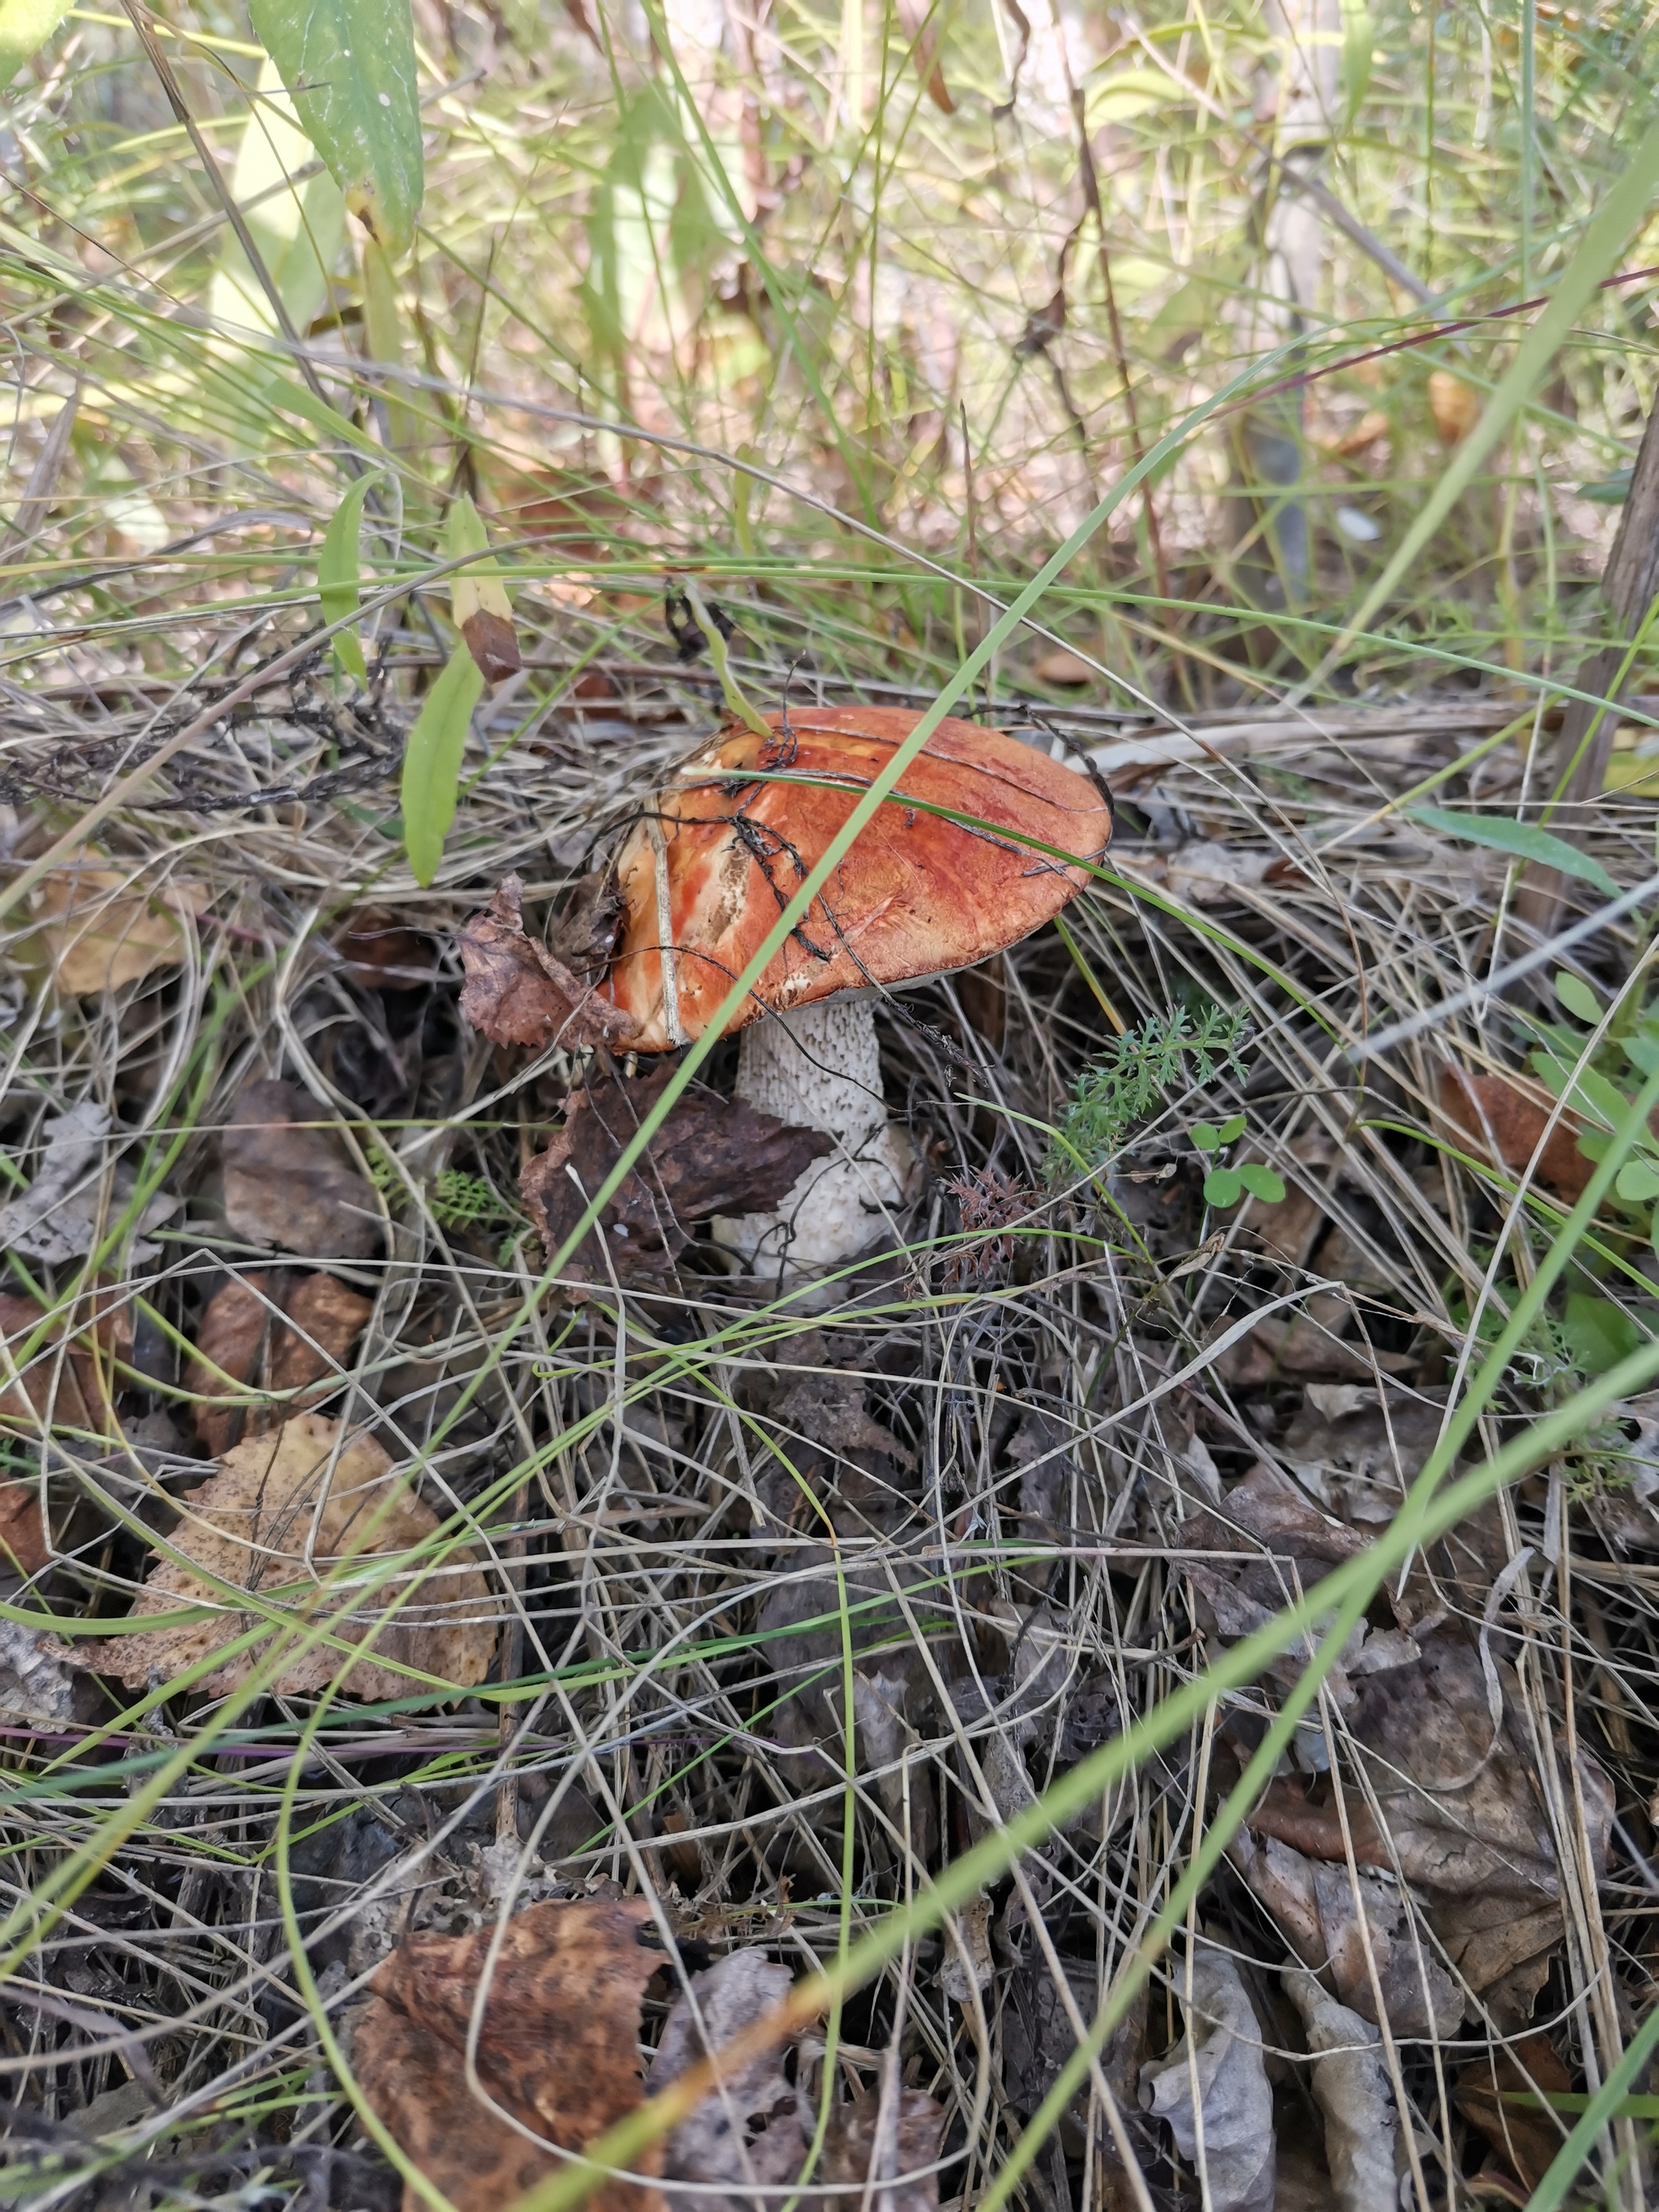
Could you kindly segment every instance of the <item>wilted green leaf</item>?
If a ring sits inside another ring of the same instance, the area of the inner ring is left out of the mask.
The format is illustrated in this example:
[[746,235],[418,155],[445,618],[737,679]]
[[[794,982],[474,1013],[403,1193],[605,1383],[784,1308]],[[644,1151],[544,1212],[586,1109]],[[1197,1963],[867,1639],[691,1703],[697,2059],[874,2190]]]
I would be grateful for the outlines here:
[[1238,1202],[1245,1188],[1241,1171],[1228,1168],[1218,1168],[1206,1176],[1203,1187],[1203,1195],[1207,1205],[1218,1208],[1230,1207]]
[[[319,559],[319,599],[324,622],[329,624],[356,614],[360,599],[360,528],[362,507],[374,478],[365,473],[349,486],[326,531]],[[340,632],[331,641],[336,663],[348,674],[366,682],[367,668],[360,640],[353,630]]]
[[9,84],[17,73],[52,34],[67,13],[71,0],[0,0],[0,89]]
[[455,815],[461,763],[472,714],[483,689],[483,678],[465,644],[458,647],[427,696],[410,738],[403,767],[400,796],[406,850],[416,880],[424,886],[434,879],[441,858],[444,840]]
[[1501,850],[1520,859],[1534,861],[1589,883],[1607,898],[1617,897],[1619,887],[1603,866],[1576,846],[1534,824],[1517,822],[1509,817],[1466,815],[1431,806],[1419,806],[1409,810],[1412,817],[1454,838]]
[[388,253],[397,256],[410,244],[423,191],[423,153],[410,0],[249,0],[252,26],[295,100],[299,123],[345,195],[346,203]]
[[1286,1194],[1286,1186],[1276,1172],[1261,1164],[1250,1163],[1240,1166],[1237,1172],[1245,1190],[1264,1203],[1276,1204],[1283,1201]]
[[1556,997],[1565,1011],[1589,1025],[1598,1025],[1602,1018],[1603,1009],[1596,995],[1583,981],[1569,971],[1563,970],[1556,975],[1554,987]]

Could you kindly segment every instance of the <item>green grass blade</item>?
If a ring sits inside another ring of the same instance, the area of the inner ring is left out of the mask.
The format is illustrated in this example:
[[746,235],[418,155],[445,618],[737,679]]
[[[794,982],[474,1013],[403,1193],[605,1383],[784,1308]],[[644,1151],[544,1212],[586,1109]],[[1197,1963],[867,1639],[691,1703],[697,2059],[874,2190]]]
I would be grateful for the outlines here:
[[434,881],[441,860],[443,843],[456,811],[462,757],[472,714],[483,689],[483,679],[465,644],[458,646],[427,696],[409,740],[403,769],[400,793],[405,848],[416,880],[423,886]]
[[[319,600],[325,623],[347,621],[357,613],[360,596],[360,525],[364,501],[374,479],[365,474],[349,486],[329,524],[319,558]],[[361,642],[354,630],[343,630],[332,640],[332,651],[341,670],[362,682],[367,681],[367,668]]]
[[1509,817],[1463,815],[1451,810],[1421,806],[1407,809],[1408,817],[1450,837],[1500,850],[1524,860],[1538,862],[1591,884],[1604,897],[1617,897],[1620,887],[1602,864],[1566,841],[1540,827]]

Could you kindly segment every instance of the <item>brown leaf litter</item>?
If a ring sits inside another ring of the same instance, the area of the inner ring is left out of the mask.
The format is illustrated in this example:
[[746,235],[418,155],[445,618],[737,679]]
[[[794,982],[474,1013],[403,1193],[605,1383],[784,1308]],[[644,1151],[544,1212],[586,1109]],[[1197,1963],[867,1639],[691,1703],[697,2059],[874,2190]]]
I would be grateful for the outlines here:
[[[643,2102],[638,2051],[641,1997],[664,1956],[639,1940],[650,1924],[650,1907],[642,1899],[536,1904],[508,1921],[483,2011],[477,2054],[477,2092],[467,2081],[465,2048],[494,1929],[458,1938],[421,1936],[404,1943],[377,1972],[354,2039],[354,2066],[367,2097],[403,2148],[462,2212],[496,2212],[567,2166],[552,2148],[579,2153]],[[587,2201],[596,2212],[663,2212],[663,2199],[654,2185],[607,2178]],[[636,2170],[653,2178],[661,2170],[662,2147],[656,2143],[640,2154]],[[404,2212],[423,2212],[423,2199],[405,2185]]]
[[635,1027],[629,1017],[596,994],[591,985],[552,952],[526,934],[522,923],[523,883],[516,874],[507,877],[484,910],[471,917],[460,933],[459,944],[465,977],[461,996],[461,1012],[472,1027],[497,1045],[541,1048],[556,1044],[572,1051],[627,1040]]
[[[640,1279],[665,1275],[691,1239],[690,1224],[716,1215],[764,1210],[784,1199],[806,1167],[834,1149],[834,1139],[824,1133],[792,1127],[745,1103],[693,1085],[682,1094],[663,1125],[580,1247],[569,1271],[596,1281]],[[531,1161],[520,1181],[522,1195],[548,1252],[561,1247],[675,1071],[666,1060],[647,1075],[629,1079],[610,1069],[568,1097],[564,1129],[549,1149]]]
[[[1478,1641],[1432,1616],[1419,1626],[1357,1634],[1328,1681],[1342,1759],[1353,1771],[1340,1804],[1322,1731],[1310,1727],[1297,1740],[1310,1784],[1275,1781],[1252,1814],[1233,1857],[1305,1964],[1322,1968],[1342,2002],[1376,2017],[1356,1917],[1363,1902],[1386,1999],[1401,2032],[1455,2025],[1452,2008],[1465,1987],[1510,2027],[1524,2024],[1562,1935],[1559,1874],[1551,1825],[1533,1778],[1516,1675],[1484,1633]],[[1246,1633],[1364,1544],[1358,1533],[1326,1517],[1283,1477],[1262,1466],[1231,1491],[1217,1510],[1191,1516],[1178,1534],[1180,1551],[1237,1553],[1237,1563],[1185,1559],[1202,1627],[1228,1641]],[[1576,1778],[1590,1863],[1598,1879],[1607,1869],[1613,1798],[1606,1774],[1581,1747]],[[1318,1861],[1346,1869],[1350,1840],[1355,1865],[1388,1876],[1387,1885],[1360,1881],[1358,1899],[1320,1873]],[[1413,1936],[1405,1892],[1421,1896],[1445,1965]],[[1268,1672],[1283,1681],[1300,1663],[1294,1654]]]
[[[366,2095],[402,2148],[462,2212],[498,2212],[588,2148],[644,2101],[640,2062],[641,2004],[647,1983],[668,1961],[651,1941],[651,1907],[639,1898],[533,1904],[507,1921],[478,2021],[476,2090],[466,2078],[465,2047],[495,1931],[408,1939],[378,1970],[354,2035],[353,2063]],[[650,2068],[649,2094],[655,2094],[705,2067],[708,2087],[665,2136],[637,2156],[630,2180],[609,2176],[589,2201],[603,2212],[750,2212],[762,2190],[776,2200],[804,2175],[817,2114],[780,2039],[722,2056],[775,2013],[793,1985],[792,1972],[754,1949],[738,1949],[693,1975],[674,1998]],[[892,2081],[888,2091],[835,2106],[814,2179],[831,2212],[934,2212],[941,2110],[930,2096]],[[406,2186],[404,2212],[418,2212],[422,2200]]]
[[43,1427],[112,1435],[117,1426],[111,1398],[116,1386],[112,1364],[131,1356],[132,1336],[131,1310],[110,1292],[100,1291],[79,1298],[70,1312],[49,1313],[34,1297],[0,1291],[0,1428],[20,1428],[32,1435]]
[[[0,1247],[30,1261],[61,1266],[87,1256],[123,1217],[136,1190],[137,1172],[130,1162],[118,1158],[106,1174],[105,1155],[116,1123],[110,1109],[93,1100],[82,1099],[46,1121],[41,1130],[41,1156],[32,1185],[0,1208]],[[143,1266],[157,1258],[160,1248],[144,1235],[177,1211],[177,1199],[160,1192],[152,1194],[125,1232],[130,1264]]]
[[1266,2075],[1262,2033],[1237,1966],[1224,1948],[1206,1939],[1186,1961],[1171,1962],[1170,1980],[1187,2014],[1183,2035],[1169,2053],[1142,2066],[1139,2093],[1142,2107],[1168,2124],[1182,2156],[1191,2164],[1202,2156],[1206,2203],[1211,2212],[1273,2212],[1275,2193],[1276,2149],[1272,2090]]
[[228,1281],[211,1298],[198,1328],[195,1355],[185,1370],[185,1386],[198,1400],[193,1410],[197,1431],[210,1454],[218,1457],[243,1437],[261,1435],[283,1419],[283,1406],[276,1403],[218,1405],[210,1402],[245,1390],[265,1393],[295,1412],[313,1403],[326,1392],[309,1388],[337,1374],[373,1313],[373,1302],[327,1273],[303,1274],[278,1270],[257,1272]]
[[[275,1694],[294,1696],[321,1690],[343,1674],[343,1693],[367,1701],[404,1697],[417,1686],[403,1668],[466,1690],[484,1679],[497,1635],[488,1588],[471,1550],[453,1547],[435,1571],[405,1571],[367,1592],[327,1583],[339,1568],[425,1546],[440,1526],[436,1515],[392,1475],[392,1461],[369,1435],[344,1433],[339,1423],[307,1413],[227,1451],[215,1476],[178,1498],[183,1517],[170,1540],[183,1563],[163,1560],[154,1566],[133,1607],[133,1619],[199,1604],[216,1608],[209,1619],[76,1645],[76,1662],[135,1686],[173,1677],[275,1613],[304,1630],[326,1629],[331,1638],[295,1652],[271,1686]],[[198,1686],[222,1694],[245,1680],[261,1655],[258,1645],[211,1671]],[[237,1608],[230,1591],[259,1591],[262,1609]],[[368,1642],[374,1656],[352,1661],[337,1647]]]
[[328,1112],[299,1086],[278,1080],[255,1080],[240,1091],[222,1139],[226,1220],[232,1234],[252,1244],[319,1260],[361,1260],[380,1252],[384,1216],[374,1188],[355,1165],[337,1131],[328,1126]]
[[89,848],[45,876],[30,896],[41,951],[57,988],[69,996],[89,996],[115,990],[162,969],[181,965],[187,955],[189,924],[206,907],[210,895],[204,887],[175,881],[148,887],[140,871],[108,866],[106,856]]

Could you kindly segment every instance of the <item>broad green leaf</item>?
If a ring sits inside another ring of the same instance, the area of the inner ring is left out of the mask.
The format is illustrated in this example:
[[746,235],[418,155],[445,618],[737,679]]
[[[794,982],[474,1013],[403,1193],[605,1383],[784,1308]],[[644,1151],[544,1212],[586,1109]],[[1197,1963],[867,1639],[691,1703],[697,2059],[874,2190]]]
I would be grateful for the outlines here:
[[1286,1187],[1278,1174],[1261,1164],[1250,1163],[1240,1166],[1237,1172],[1243,1187],[1252,1196],[1267,1204],[1279,1204],[1286,1197]]
[[1597,996],[1585,982],[1570,971],[1563,970],[1556,975],[1554,986],[1557,1000],[1569,1014],[1591,1026],[1599,1025],[1604,1011]]
[[71,0],[0,0],[0,89],[9,84],[21,70],[54,33],[68,11]]
[[1619,1171],[1614,1188],[1619,1198],[1630,1203],[1641,1205],[1650,1204],[1659,1198],[1659,1165],[1648,1159],[1632,1159]]
[[1226,1208],[1237,1204],[1243,1194],[1244,1185],[1241,1172],[1230,1168],[1219,1168],[1212,1171],[1206,1178],[1203,1187],[1203,1195],[1207,1205],[1218,1208]]
[[1541,1048],[1533,1051],[1529,1061],[1534,1072],[1556,1098],[1565,1098],[1571,1107],[1612,1128],[1628,1109],[1629,1101],[1615,1085],[1593,1067],[1574,1070],[1573,1064]]
[[1563,1329],[1569,1351],[1580,1372],[1591,1378],[1606,1373],[1648,1340],[1638,1322],[1621,1305],[1581,1292],[1573,1292],[1568,1296]]
[[1583,879],[1608,898],[1618,896],[1618,884],[1601,863],[1573,845],[1535,824],[1518,822],[1509,817],[1466,815],[1430,805],[1410,808],[1411,817],[1451,837],[1500,850],[1517,858],[1551,866],[1561,873]]
[[458,647],[428,695],[410,737],[403,766],[400,794],[405,848],[416,882],[426,886],[434,879],[441,862],[444,841],[456,811],[461,762],[473,710],[483,691],[483,679],[465,644]]
[[1220,1142],[1225,1146],[1235,1142],[1243,1133],[1247,1125],[1247,1116],[1241,1113],[1229,1118],[1220,1130]]
[[[302,183],[291,182],[315,166],[315,155],[274,62],[267,59],[261,67],[229,181],[230,194],[242,210],[251,238],[294,328],[303,336],[323,307],[345,237],[346,208],[337,183],[327,174],[313,174]],[[278,325],[265,291],[237,239],[228,237],[210,294],[210,310],[218,322],[273,332]]]
[[1212,1153],[1218,1150],[1224,1140],[1221,1130],[1212,1124],[1204,1121],[1192,1125],[1188,1132],[1190,1139],[1196,1148],[1206,1153]]
[[300,125],[343,193],[346,204],[388,254],[398,256],[410,245],[423,192],[423,149],[410,0],[249,0],[253,27],[293,96]]
[[[366,473],[349,485],[326,530],[319,560],[319,599],[324,623],[331,623],[356,614],[360,601],[360,530],[362,506],[374,479]],[[346,629],[331,640],[334,659],[343,672],[361,682],[367,681],[367,669],[361,642],[355,631]]]

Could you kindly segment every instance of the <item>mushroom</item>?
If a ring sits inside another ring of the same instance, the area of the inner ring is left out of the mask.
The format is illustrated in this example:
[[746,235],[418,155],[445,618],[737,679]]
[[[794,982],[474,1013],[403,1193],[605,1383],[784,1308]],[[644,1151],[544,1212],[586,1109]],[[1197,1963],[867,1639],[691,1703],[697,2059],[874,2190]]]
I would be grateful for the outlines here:
[[[807,1169],[778,1209],[715,1222],[715,1237],[753,1267],[789,1280],[834,1267],[866,1249],[906,1194],[916,1165],[907,1131],[887,1117],[873,1005],[881,991],[975,964],[1019,941],[1062,908],[1089,878],[1041,848],[1091,860],[1104,850],[1112,829],[1109,801],[1095,783],[1016,739],[958,719],[943,719],[764,972],[731,1028],[743,1028],[736,1095],[783,1121],[831,1133],[840,1149]],[[665,1052],[697,1037],[865,790],[920,719],[913,709],[859,707],[793,712],[768,718],[768,732],[728,726],[648,803],[616,860],[622,908],[613,959],[599,992],[634,1024],[626,1049]]]

